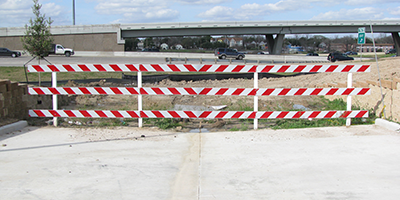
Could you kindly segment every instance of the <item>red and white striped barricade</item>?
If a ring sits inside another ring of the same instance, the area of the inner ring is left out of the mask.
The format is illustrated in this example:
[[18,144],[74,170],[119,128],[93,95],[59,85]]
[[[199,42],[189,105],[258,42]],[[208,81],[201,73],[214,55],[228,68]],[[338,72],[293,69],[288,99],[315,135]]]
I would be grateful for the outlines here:
[[[351,111],[348,106],[348,111],[258,111],[258,96],[310,96],[317,95],[321,96],[330,95],[370,95],[370,88],[355,88],[351,87],[351,73],[358,72],[370,72],[370,65],[223,65],[213,64],[209,65],[205,64],[57,64],[53,65],[28,65],[28,72],[53,72],[53,87],[30,87],[28,91],[30,95],[53,95],[53,110],[30,110],[28,114],[32,117],[67,117],[90,118],[140,118],[169,118],[222,119],[255,119],[255,130],[257,127],[257,123],[256,119],[309,119],[316,118],[320,119],[329,118],[347,118],[345,119],[368,117],[368,111]],[[212,95],[241,96],[255,96],[254,111],[154,111],[142,110],[141,101],[141,95]],[[187,72],[242,73],[254,73],[254,88],[195,88],[173,87],[142,87],[141,76],[141,72]],[[348,88],[258,88],[258,73],[321,73],[328,72],[332,73],[340,72],[349,74],[348,84]],[[133,111],[87,110],[58,110],[54,101],[57,95],[138,95],[138,111]],[[138,87],[57,87],[56,78],[56,72],[138,72]]]

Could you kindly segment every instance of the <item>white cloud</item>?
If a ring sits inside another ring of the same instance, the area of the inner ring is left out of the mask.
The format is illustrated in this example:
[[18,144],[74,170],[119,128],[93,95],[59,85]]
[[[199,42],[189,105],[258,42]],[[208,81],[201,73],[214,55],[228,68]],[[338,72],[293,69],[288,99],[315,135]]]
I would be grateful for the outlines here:
[[261,5],[256,3],[250,3],[242,5],[240,8],[236,9],[228,7],[216,6],[198,15],[200,17],[209,20],[217,21],[222,20],[224,21],[229,20],[259,20],[268,15],[278,12],[293,11],[298,10],[304,8],[310,8],[309,3],[315,1],[320,1],[318,0],[308,0],[303,1],[291,0],[282,0],[275,3],[270,3]]
[[194,4],[199,5],[201,4],[206,5],[215,4],[219,4],[227,2],[231,2],[233,0],[178,0],[176,1],[184,4]]
[[378,9],[371,7],[364,7],[366,8],[362,8],[350,9],[351,10],[346,9],[342,9],[338,11],[331,11],[314,16],[311,20],[351,20],[372,19],[382,19],[384,16],[383,12],[379,9]]
[[168,2],[163,0],[138,0],[134,1],[128,0],[110,0],[106,1],[104,0],[100,0],[98,5],[95,7],[96,11],[100,14],[117,15],[121,15],[124,17],[113,21],[116,22],[122,23],[139,22],[145,22],[157,20],[158,21],[168,21],[177,19],[179,16],[179,11],[175,10],[169,8]]
[[361,0],[363,1],[357,0],[344,0],[344,3],[350,5],[359,5],[363,6],[367,5],[380,4],[395,3],[399,1],[397,0]]
[[400,15],[400,6],[396,8],[390,8],[388,9],[390,14],[395,15]]
[[[3,20],[0,20],[0,27],[20,27],[29,24],[29,20],[34,17],[32,10],[33,3],[32,0],[0,0],[0,14]],[[65,17],[66,15],[64,9],[60,6],[54,3],[49,3],[43,4],[39,2],[42,6],[41,11],[40,9],[41,14],[45,14],[46,18],[51,17],[54,21],[53,26],[54,24],[61,25],[67,23]]]
[[211,9],[199,14],[198,17],[206,19],[213,19],[226,21],[224,20],[230,20],[235,17],[235,13],[233,8],[226,7],[220,6],[216,6]]

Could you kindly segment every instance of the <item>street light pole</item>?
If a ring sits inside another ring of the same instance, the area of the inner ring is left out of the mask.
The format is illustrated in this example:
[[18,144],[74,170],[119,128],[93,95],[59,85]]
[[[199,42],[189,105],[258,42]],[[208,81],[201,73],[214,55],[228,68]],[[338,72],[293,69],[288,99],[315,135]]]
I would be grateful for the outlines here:
[[75,0],[73,0],[73,25],[75,25]]

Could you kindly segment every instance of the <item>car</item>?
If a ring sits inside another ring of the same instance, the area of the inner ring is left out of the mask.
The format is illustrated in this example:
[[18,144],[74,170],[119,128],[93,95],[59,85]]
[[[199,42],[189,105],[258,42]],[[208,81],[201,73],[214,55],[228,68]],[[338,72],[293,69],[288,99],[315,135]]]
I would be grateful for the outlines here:
[[216,55],[219,59],[234,58],[240,60],[242,60],[245,56],[245,54],[237,51],[236,49],[226,48],[217,48],[215,51],[215,57]]
[[269,52],[259,51],[261,52],[256,53],[258,54],[263,55],[269,54]]
[[319,54],[315,53],[307,53],[306,56],[319,56]]
[[10,56],[16,58],[14,57],[18,57],[21,56],[21,52],[9,50],[8,48],[0,48],[0,56]]
[[348,55],[358,55],[358,53],[353,51],[349,51],[344,54]]
[[389,50],[388,50],[384,53],[387,54],[396,54],[397,53],[396,49],[391,49]]
[[337,52],[333,52],[335,53],[330,53],[327,58],[327,60],[331,61],[332,62],[346,60],[354,60],[354,58],[352,57],[350,57],[343,53]]

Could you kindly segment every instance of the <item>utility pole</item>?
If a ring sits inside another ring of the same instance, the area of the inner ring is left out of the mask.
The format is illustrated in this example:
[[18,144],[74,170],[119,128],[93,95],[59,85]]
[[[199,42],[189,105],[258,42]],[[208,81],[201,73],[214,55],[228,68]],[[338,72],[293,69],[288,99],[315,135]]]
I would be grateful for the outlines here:
[[73,25],[75,25],[75,0],[73,0]]

